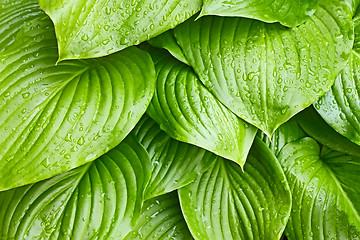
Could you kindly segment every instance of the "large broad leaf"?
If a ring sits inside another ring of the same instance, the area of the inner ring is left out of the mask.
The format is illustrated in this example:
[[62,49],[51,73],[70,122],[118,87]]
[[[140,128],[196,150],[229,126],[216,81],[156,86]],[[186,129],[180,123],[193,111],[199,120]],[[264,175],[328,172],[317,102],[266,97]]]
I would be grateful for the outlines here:
[[333,86],[329,92],[328,92],[314,104],[315,108],[327,123],[338,132],[360,146],[360,91],[359,87],[360,83],[360,58],[359,51],[360,23],[359,16],[355,16],[355,35],[354,50],[351,52],[349,60],[346,66],[343,70],[337,77]]
[[59,60],[66,59],[98,57],[112,53],[149,39],[173,27],[187,19],[201,9],[202,0],[177,0],[169,1],[165,0],[157,1],[147,0],[139,1],[127,0],[123,1],[113,0],[71,0],[67,1],[57,0],[39,0],[41,8],[50,16],[54,23],[59,45]]
[[298,112],[311,104],[331,88],[335,78],[344,66],[352,45],[353,29],[352,14],[346,3],[342,0],[322,0],[320,6],[310,20],[298,27],[289,29],[277,24],[267,24],[254,20],[241,18],[203,17],[196,21],[190,20],[175,28],[175,36],[188,61],[204,84],[219,100],[240,117],[264,131],[267,135],[271,135],[281,124],[285,122]]
[[196,146],[181,142],[171,138],[164,132],[160,128],[152,119],[145,115],[139,122],[133,132],[136,134],[139,140],[149,153],[152,164],[152,171],[150,181],[145,191],[145,199],[149,199],[182,187],[192,182],[201,174],[209,168],[217,158],[216,155]]
[[243,172],[239,166],[232,162],[220,158],[211,169],[206,172],[193,183],[179,190],[180,202],[187,223],[194,238],[201,240],[210,239],[225,240],[234,239],[279,239],[283,232],[290,214],[291,198],[289,187],[282,168],[273,154],[260,139],[256,138]]
[[360,146],[352,142],[343,136],[338,133],[325,122],[312,106],[309,107],[297,115],[296,116],[296,120],[308,135],[316,140],[323,145],[328,147],[334,150],[341,151],[341,152],[353,155],[360,156]]
[[0,3],[0,52],[2,52],[13,42],[15,37],[17,33],[25,24],[29,24],[31,20],[43,15],[43,13],[39,7],[37,0],[12,0],[11,3],[1,0]]
[[182,214],[179,203],[178,197],[176,192],[174,192],[146,201],[144,204],[141,216],[133,230],[125,239],[128,240],[147,240],[149,239],[166,240],[170,239],[175,240],[189,240],[193,239],[190,233]]
[[279,160],[283,166],[286,175],[292,192],[293,202],[291,217],[287,226],[286,233],[289,239],[359,239],[360,233],[360,204],[359,200],[360,192],[360,161],[359,157],[352,157],[348,155],[328,153],[320,155],[320,149],[317,143],[311,138],[304,138],[295,142],[289,143],[284,147],[279,155]]
[[6,189],[35,182],[61,173],[93,160],[117,145],[130,131],[146,110],[154,91],[155,79],[155,73],[152,61],[148,54],[134,47],[110,56],[94,60],[82,60],[67,61],[54,66],[57,59],[57,46],[50,19],[44,14],[38,19],[34,19],[20,30],[10,48],[0,53],[0,115],[0,191]]
[[143,198],[143,192],[149,178],[151,166],[149,157],[146,151],[133,137],[129,137],[115,148],[92,163],[86,165],[47,180],[33,184],[6,191],[0,193],[0,239],[62,239],[121,239],[127,235],[135,225],[137,220],[140,216]]
[[216,154],[236,162],[243,166],[245,162],[247,154],[249,150],[257,129],[243,121],[225,107],[204,87],[190,67],[180,62],[173,58],[165,51],[155,51],[154,48],[151,54],[154,61],[157,74],[157,83],[155,93],[147,112],[160,126],[165,132],[175,139],[202,147]]
[[252,18],[268,22],[279,22],[285,26],[292,27],[299,25],[309,18],[315,11],[319,3],[319,0],[263,0],[265,1],[251,0],[204,0],[204,4],[200,16],[209,15],[234,16]]

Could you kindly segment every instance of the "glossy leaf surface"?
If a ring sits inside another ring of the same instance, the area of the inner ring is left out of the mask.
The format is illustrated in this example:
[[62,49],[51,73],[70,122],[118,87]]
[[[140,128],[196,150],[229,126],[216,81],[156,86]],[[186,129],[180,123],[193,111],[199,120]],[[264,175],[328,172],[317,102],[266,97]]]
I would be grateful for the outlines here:
[[193,183],[179,190],[180,202],[187,223],[191,232],[195,239],[203,240],[210,239],[225,240],[234,239],[279,239],[285,228],[287,220],[290,214],[291,198],[289,187],[282,169],[276,158],[273,154],[260,139],[256,138],[245,166],[243,172],[240,167],[232,162],[220,158],[213,167],[206,172]]
[[147,0],[139,1],[127,0],[123,1],[113,0],[72,0],[68,1],[56,0],[40,0],[40,5],[45,12],[50,16],[54,23],[59,47],[59,60],[66,59],[100,57],[118,51],[127,47],[149,39],[173,27],[187,19],[200,10],[202,2],[199,0],[181,0],[169,1],[165,0],[157,1]]
[[180,188],[192,182],[212,165],[217,158],[218,157],[214,154],[196,146],[181,142],[171,138],[164,132],[160,128],[152,119],[145,115],[137,125],[134,131],[140,141],[149,153],[153,167],[149,184],[147,186],[145,193],[145,199],[147,199],[167,193]]
[[287,144],[282,150],[279,155],[279,160],[283,167],[291,189],[293,200],[292,213],[286,230],[286,234],[289,239],[358,239],[360,232],[359,197],[360,191],[358,177],[360,173],[360,161],[359,157],[353,157],[342,154],[335,154],[331,152],[320,151],[319,145],[312,138],[304,138],[294,142]]
[[194,22],[192,18],[175,29],[175,36],[188,61],[206,87],[226,106],[240,117],[270,135],[282,124],[288,120],[294,115],[311,104],[331,88],[335,78],[345,65],[347,59],[353,43],[353,30],[352,13],[345,1],[322,0],[315,14],[305,23],[295,28],[287,28],[277,24],[267,24],[254,20],[239,18],[229,18],[209,16],[201,18]]
[[152,61],[148,54],[134,47],[127,49],[122,52],[99,59],[66,61],[56,66],[57,54],[56,42],[51,22],[47,15],[43,14],[27,24],[20,30],[11,46],[4,51],[0,53],[0,93],[0,191],[45,179],[79,166],[95,159],[117,145],[130,131],[146,110],[154,91],[155,73]]
[[228,159],[232,160],[243,166],[245,162],[247,154],[249,150],[256,132],[256,129],[239,118],[224,106],[204,87],[190,67],[174,59],[166,51],[152,51],[151,55],[154,61],[157,74],[157,81],[156,90],[147,112],[159,125],[170,136],[178,140],[196,145]]
[[236,16],[257,19],[266,22],[279,22],[283,25],[290,27],[294,27],[304,22],[315,12],[320,0],[265,0],[261,1],[253,0],[204,0],[204,4],[200,15],[203,15]]
[[40,182],[6,191],[0,193],[0,239],[57,239],[61,240],[68,239],[121,239],[127,235],[135,225],[140,216],[143,198],[143,192],[149,178],[151,166],[149,156],[143,147],[132,137],[128,137],[119,145],[95,161],[79,168]]

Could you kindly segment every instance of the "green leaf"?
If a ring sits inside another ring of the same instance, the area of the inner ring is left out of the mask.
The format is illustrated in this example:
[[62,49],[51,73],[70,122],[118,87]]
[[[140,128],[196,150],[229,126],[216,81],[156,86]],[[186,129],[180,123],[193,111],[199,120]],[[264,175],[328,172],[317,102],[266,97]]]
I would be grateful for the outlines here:
[[276,158],[273,154],[260,139],[256,138],[247,161],[243,172],[239,166],[232,162],[220,158],[211,169],[206,172],[193,183],[179,190],[180,203],[187,223],[190,230],[195,239],[203,240],[208,239],[279,239],[283,232],[290,214],[291,198],[289,187],[282,169]]
[[267,135],[262,132],[258,132],[258,135],[267,146],[272,150],[276,157],[278,155],[281,150],[287,143],[298,140],[299,139],[307,136],[300,126],[298,122],[293,118],[290,119],[290,120],[283,124],[276,130],[271,138],[270,139]]
[[57,58],[56,42],[50,19],[44,14],[28,23],[18,34],[10,47],[0,54],[0,116],[0,191],[35,182],[54,176],[93,160],[117,145],[131,130],[144,113],[154,92],[155,78],[154,66],[151,59],[147,53],[134,47],[127,49],[120,53],[93,60],[76,60],[63,62],[55,66]]
[[187,240],[193,239],[189,231],[181,211],[177,194],[176,192],[172,192],[162,196],[149,200],[145,202],[142,210],[141,217],[138,221],[137,224],[131,233],[129,233],[125,240],[130,240],[134,239],[138,240],[155,239],[164,240],[168,239]]
[[169,51],[170,54],[180,61],[188,65],[189,65],[180,47],[177,43],[172,29],[168,31],[167,31],[156,37],[149,40],[148,39],[148,43],[155,47],[159,48],[163,48]]
[[204,0],[203,7],[200,16],[208,15],[231,16],[236,16],[257,19],[268,23],[275,22],[279,22],[283,25],[290,27],[294,27],[306,21],[309,17],[313,15],[319,3],[319,0],[268,0],[264,1],[250,0]]
[[79,168],[40,182],[6,191],[0,193],[0,239],[112,239],[122,239],[135,225],[140,216],[143,198],[143,192],[149,178],[151,166],[149,157],[146,151],[132,136],[125,139],[122,143],[95,161]]
[[243,121],[221,104],[201,83],[190,67],[180,62],[173,58],[165,51],[157,51],[154,48],[151,54],[155,63],[155,67],[157,74],[157,84],[155,93],[147,112],[160,126],[169,136],[180,141],[190,143],[208,150],[218,155],[234,161],[243,166],[245,162],[247,154],[249,150],[257,129]]
[[112,0],[107,1],[89,0],[72,0],[68,1],[56,0],[39,0],[41,8],[50,16],[54,23],[59,47],[59,60],[97,57],[106,55],[118,51],[127,47],[147,40],[173,27],[187,19],[201,9],[202,0],[187,1],[181,0],[171,1],[163,0],[154,2],[150,0],[137,1],[129,0],[124,1]]
[[359,121],[360,113],[360,103],[358,86],[360,83],[360,56],[354,51],[352,51],[348,63],[342,72],[337,77],[334,84],[329,92],[319,99],[314,105],[318,112],[327,123],[339,133],[360,146],[360,125]]
[[323,120],[313,107],[309,107],[297,115],[296,116],[296,120],[308,135],[316,140],[323,145],[328,147],[331,149],[339,151],[356,156],[360,156],[360,146],[350,141],[346,138],[338,133]]
[[343,154],[321,154],[318,144],[312,138],[304,138],[286,145],[279,154],[279,160],[283,167],[290,186],[293,198],[293,203],[291,216],[286,230],[287,238],[292,239],[357,239],[360,235],[360,217],[359,213],[360,207],[359,200],[360,190],[359,186],[360,164],[360,159],[356,157],[347,156]]
[[149,153],[152,164],[152,172],[150,181],[145,191],[145,199],[149,199],[155,197],[182,187],[192,182],[201,174],[211,167],[211,166],[217,158],[217,156],[201,148],[172,139],[164,132],[160,128],[152,119],[145,115],[139,122],[134,130],[134,132],[140,141]]
[[34,19],[38,18],[39,16],[43,16],[43,12],[41,10],[38,5],[38,1],[34,0],[12,0],[10,4],[3,1],[0,2],[0,52],[3,52],[6,48],[10,46],[19,30],[25,25],[28,24]]
[[331,88],[335,78],[344,66],[353,43],[353,25],[350,10],[344,1],[330,0],[322,0],[320,6],[310,20],[296,28],[287,28],[277,24],[267,24],[254,20],[239,18],[230,18],[209,16],[201,18],[195,22],[191,19],[175,28],[175,37],[188,61],[204,84],[223,104],[240,117],[270,135],[281,125],[297,113],[311,104]]

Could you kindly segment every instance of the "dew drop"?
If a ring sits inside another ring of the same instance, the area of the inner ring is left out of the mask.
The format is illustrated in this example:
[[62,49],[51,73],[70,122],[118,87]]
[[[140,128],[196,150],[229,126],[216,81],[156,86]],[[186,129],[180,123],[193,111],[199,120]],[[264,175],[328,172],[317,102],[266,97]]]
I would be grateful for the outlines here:
[[87,41],[89,38],[90,37],[86,34],[85,34],[80,38],[84,41]]
[[80,137],[77,143],[82,146],[85,142],[85,141],[84,137]]
[[70,159],[71,157],[71,155],[69,154],[65,154],[64,157],[66,159]]
[[30,95],[30,93],[28,92],[23,94],[22,95],[23,98],[28,98]]

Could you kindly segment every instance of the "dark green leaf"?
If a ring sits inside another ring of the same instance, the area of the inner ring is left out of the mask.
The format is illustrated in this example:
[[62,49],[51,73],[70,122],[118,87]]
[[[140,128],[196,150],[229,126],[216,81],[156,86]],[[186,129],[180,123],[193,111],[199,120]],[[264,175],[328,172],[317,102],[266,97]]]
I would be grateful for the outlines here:
[[243,172],[239,166],[232,162],[220,158],[211,169],[206,172],[193,183],[179,190],[180,202],[188,226],[195,239],[203,240],[208,239],[224,240],[237,239],[279,239],[284,231],[290,213],[291,201],[291,197],[288,184],[282,169],[276,158],[273,154],[260,139],[256,138],[247,161]]
[[140,215],[143,198],[143,192],[149,178],[151,166],[149,156],[143,147],[133,137],[129,137],[119,145],[92,163],[35,184],[25,186],[6,191],[0,193],[0,239],[11,239],[15,240],[32,239],[121,239],[131,231]]

